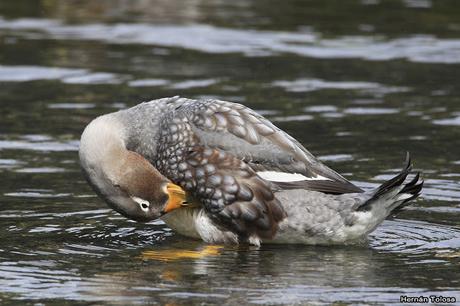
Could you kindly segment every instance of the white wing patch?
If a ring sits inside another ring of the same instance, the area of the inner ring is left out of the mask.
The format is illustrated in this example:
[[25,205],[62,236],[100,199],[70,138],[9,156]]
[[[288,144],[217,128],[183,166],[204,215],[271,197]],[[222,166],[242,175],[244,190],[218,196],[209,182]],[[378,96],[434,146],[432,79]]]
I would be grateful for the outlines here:
[[262,171],[256,173],[262,178],[269,181],[278,182],[294,182],[301,181],[322,180],[331,180],[327,178],[319,175],[318,175],[314,177],[307,177],[301,174],[297,173],[280,172],[274,171]]

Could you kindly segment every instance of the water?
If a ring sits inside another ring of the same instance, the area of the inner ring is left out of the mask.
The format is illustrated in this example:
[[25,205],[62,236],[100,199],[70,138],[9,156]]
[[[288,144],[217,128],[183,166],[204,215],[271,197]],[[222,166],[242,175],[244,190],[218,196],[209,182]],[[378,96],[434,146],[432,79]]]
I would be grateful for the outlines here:
[[[328,304],[337,300],[345,304],[398,303],[400,295],[420,296],[433,294],[460,298],[460,89],[460,8],[455,1],[436,2],[427,0],[385,1],[287,1],[277,4],[265,1],[21,1],[0,1],[0,304],[9,304],[141,304]],[[294,136],[323,161],[364,188],[373,188],[399,171],[406,150],[412,153],[416,169],[422,170],[426,181],[423,196],[394,219],[387,220],[362,245],[342,247],[274,246],[253,247],[211,246],[176,235],[159,220],[145,225],[128,221],[108,209],[95,195],[81,176],[77,158],[78,140],[85,125],[95,116],[156,98],[177,95],[189,97],[214,97],[242,103],[254,108]]]

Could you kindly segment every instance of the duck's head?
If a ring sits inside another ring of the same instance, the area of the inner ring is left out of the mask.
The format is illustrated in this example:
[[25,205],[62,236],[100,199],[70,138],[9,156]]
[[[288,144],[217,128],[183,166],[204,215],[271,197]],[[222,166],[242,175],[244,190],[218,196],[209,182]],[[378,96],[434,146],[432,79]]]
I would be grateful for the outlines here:
[[126,133],[121,123],[110,114],[94,119],[86,128],[82,135],[79,149],[80,162],[87,180],[97,193],[115,210],[127,218],[142,222],[150,221],[158,218],[164,214],[185,205],[185,192],[178,186],[169,181],[142,156],[136,152],[126,149],[124,138]]

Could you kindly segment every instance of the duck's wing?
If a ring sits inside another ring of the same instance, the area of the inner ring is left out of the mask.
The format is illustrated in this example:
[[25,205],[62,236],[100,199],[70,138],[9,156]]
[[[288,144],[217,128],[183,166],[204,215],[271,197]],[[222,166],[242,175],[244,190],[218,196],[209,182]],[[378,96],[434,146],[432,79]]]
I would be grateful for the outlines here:
[[[200,146],[187,146],[185,150],[179,149],[166,155],[170,159],[164,163],[160,162],[157,166],[163,174],[189,192],[202,204],[210,217],[214,220],[217,225],[238,234],[240,241],[246,241],[255,235],[258,238],[273,238],[278,229],[278,223],[287,216],[277,198],[275,198],[269,183],[261,178],[245,163],[231,154],[217,149],[207,148]],[[171,159],[176,163],[171,163]],[[162,159],[167,157],[163,155]]]
[[300,176],[307,179],[304,183],[322,183],[314,185],[305,185],[313,190],[326,190],[334,193],[359,192],[358,188],[319,162],[295,140],[277,128],[267,120],[253,111],[241,105],[223,101],[209,100],[200,101],[184,99],[171,100],[160,125],[159,136],[156,151],[155,166],[165,176],[188,191],[202,203],[210,217],[215,220],[217,224],[237,233],[242,237],[272,238],[278,229],[278,224],[286,215],[281,205],[274,195],[272,180],[266,176],[273,172]]
[[363,192],[363,190],[353,184],[342,176],[319,161],[296,140],[286,133],[278,128],[265,118],[254,111],[240,104],[217,100],[189,100],[183,99],[187,102],[181,102],[177,105],[178,117],[185,116],[188,120],[189,126],[193,130],[197,143],[208,147],[215,148],[230,153],[245,162],[263,178],[276,183],[283,188],[302,188],[315,191],[338,194]]

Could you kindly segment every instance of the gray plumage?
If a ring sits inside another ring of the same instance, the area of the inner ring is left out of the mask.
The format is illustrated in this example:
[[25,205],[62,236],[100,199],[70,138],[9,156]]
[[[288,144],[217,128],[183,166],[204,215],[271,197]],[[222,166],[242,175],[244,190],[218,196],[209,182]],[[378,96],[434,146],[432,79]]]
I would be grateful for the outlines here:
[[418,172],[412,180],[405,184],[406,179],[410,172],[412,166],[408,153],[404,169],[396,176],[383,184],[377,189],[363,193],[335,195],[303,190],[293,190],[278,192],[276,196],[282,204],[289,217],[281,224],[279,234],[273,242],[283,242],[317,244],[326,244],[343,243],[357,240],[364,237],[371,232],[388,216],[398,210],[420,194],[423,184]]
[[[411,169],[410,159],[408,158],[404,169],[397,176],[383,184],[379,188],[363,193],[357,193],[336,195],[302,189],[282,190],[275,192],[275,196],[281,204],[287,216],[279,225],[279,229],[276,235],[271,239],[254,239],[250,242],[256,244],[265,243],[298,244],[318,244],[323,245],[353,243],[360,240],[375,229],[383,220],[419,195],[423,186],[423,181],[417,173],[410,182],[404,183]],[[211,243],[238,243],[238,237],[209,224],[209,220],[201,207],[174,211],[163,218],[167,224],[183,235],[202,239]]]
[[[161,208],[150,209],[144,213],[131,209],[132,199],[141,204],[145,202],[138,194],[143,193],[155,202],[165,203],[164,193],[148,194],[147,183],[136,180],[136,189],[131,184],[119,192],[119,175],[139,163],[148,163],[149,173],[146,177],[150,182],[170,181],[181,186],[200,208],[176,210],[164,217],[172,227],[187,235],[187,231],[173,215],[193,215],[202,221],[201,225],[189,220],[203,240],[218,242],[222,240],[250,241],[270,240],[277,241],[286,233],[302,231],[318,237],[328,231],[317,228],[340,228],[337,224],[360,224],[353,221],[356,205],[377,202],[403,183],[409,171],[386,187],[382,187],[374,195],[365,192],[320,162],[298,142],[266,119],[243,105],[219,100],[196,100],[174,97],[156,100],[114,113],[101,116],[88,126],[82,138],[80,153],[83,168],[93,186],[116,209],[126,216],[141,220],[147,220],[158,216]],[[418,179],[402,188],[413,199],[420,190],[413,186],[420,186]],[[133,155],[128,164],[118,165],[116,156]],[[108,143],[106,147],[99,146],[100,141]],[[393,198],[393,202],[399,202],[401,198]],[[99,163],[105,165],[100,170]],[[293,224],[303,224],[294,228]],[[118,195],[113,197],[115,191]]]
[[163,175],[189,192],[203,204],[211,218],[224,227],[237,233],[243,238],[253,234],[266,238],[273,237],[277,230],[279,222],[286,216],[279,202],[273,195],[274,184],[260,178],[255,171],[272,170],[299,173],[311,179],[319,175],[328,179],[322,182],[326,187],[314,186],[320,182],[307,181],[303,182],[305,189],[342,193],[362,191],[334,171],[324,165],[295,140],[263,117],[243,105],[219,100],[194,100],[175,97],[143,103],[130,109],[119,112],[117,116],[124,122],[129,134],[127,148],[139,153],[152,163]]

